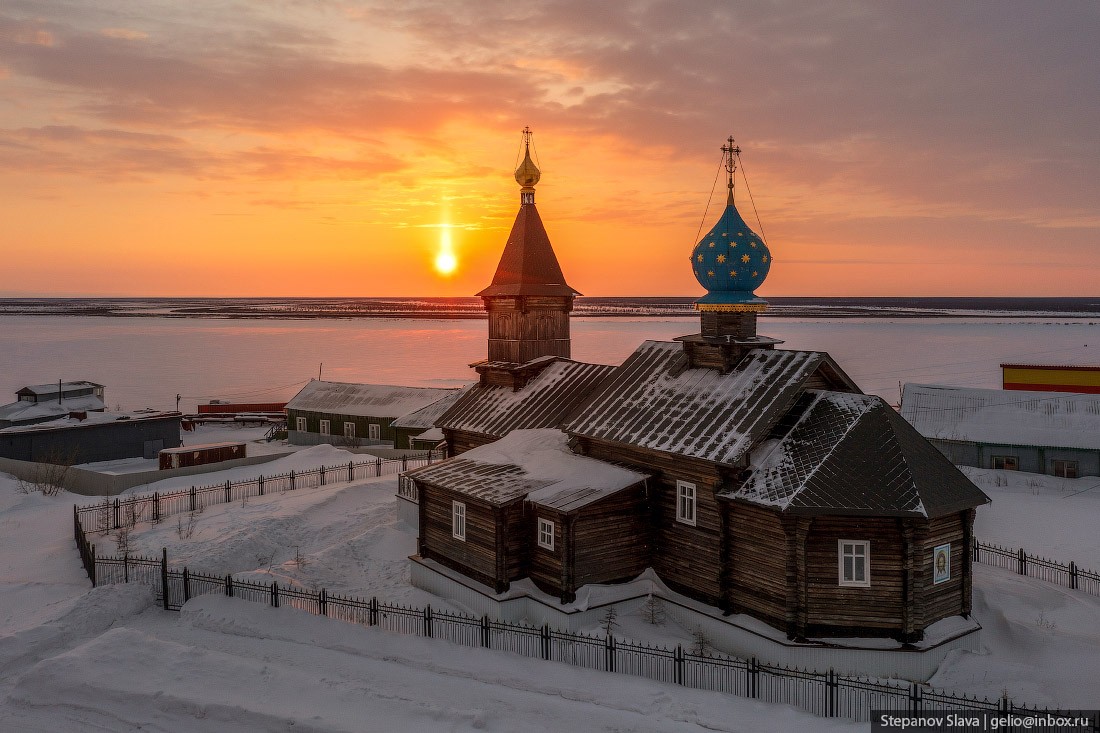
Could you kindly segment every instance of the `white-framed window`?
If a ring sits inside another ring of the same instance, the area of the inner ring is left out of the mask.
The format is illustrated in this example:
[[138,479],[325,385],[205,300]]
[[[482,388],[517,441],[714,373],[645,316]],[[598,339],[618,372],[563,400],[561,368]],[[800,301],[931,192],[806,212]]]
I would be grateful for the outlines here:
[[838,581],[840,586],[851,586],[866,587],[870,586],[869,562],[869,541],[843,540],[838,540]]
[[538,546],[545,549],[554,550],[555,522],[541,518],[538,518],[538,534],[537,538]]
[[344,437],[350,439],[354,439],[356,435],[356,427],[354,422],[344,422]]
[[466,508],[463,502],[452,501],[452,534],[454,538],[462,541],[466,541]]
[[696,485],[685,481],[677,481],[677,499],[676,520],[680,522],[695,526],[696,524]]
[[991,468],[1001,470],[1018,470],[1018,456],[991,456]]
[[330,420],[324,419],[320,419],[320,425],[319,432],[323,435],[331,435],[331,425]]
[[300,432],[307,432],[307,419],[304,417],[296,417],[296,430]]
[[368,425],[368,438],[371,440],[380,440],[380,424],[372,424],[374,423]]
[[1052,460],[1052,471],[1054,476],[1064,478],[1078,478],[1078,462],[1069,460]]

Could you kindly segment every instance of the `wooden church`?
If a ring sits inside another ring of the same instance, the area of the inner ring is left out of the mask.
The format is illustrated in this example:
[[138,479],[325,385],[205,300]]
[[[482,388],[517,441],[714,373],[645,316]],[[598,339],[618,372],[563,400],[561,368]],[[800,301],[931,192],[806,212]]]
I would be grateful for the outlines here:
[[568,605],[582,586],[630,581],[650,567],[670,589],[727,613],[748,613],[798,640],[821,636],[884,637],[916,643],[933,622],[971,612],[971,549],[975,508],[989,499],[884,401],[863,393],[827,353],[779,349],[780,341],[757,334],[757,316],[768,304],[755,294],[772,265],[769,247],[743,220],[734,204],[734,174],[739,152],[731,138],[724,148],[729,191],[724,212],[692,251],[692,269],[707,293],[697,301],[701,330],[671,342],[646,341],[618,368],[570,360],[569,317],[576,292],[566,283],[533,199],[539,173],[528,152],[516,172],[522,203],[492,284],[480,293],[490,317],[488,359],[473,365],[480,379],[439,419],[452,459],[404,474],[416,487],[419,503],[418,559],[434,561],[500,594],[522,577]]

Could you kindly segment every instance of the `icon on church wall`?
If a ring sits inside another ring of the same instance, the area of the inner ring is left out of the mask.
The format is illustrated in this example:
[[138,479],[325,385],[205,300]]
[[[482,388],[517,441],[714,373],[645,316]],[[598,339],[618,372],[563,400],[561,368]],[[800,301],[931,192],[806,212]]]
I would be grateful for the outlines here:
[[934,547],[933,556],[933,562],[934,568],[933,583],[938,584],[950,580],[951,575],[950,560],[950,553],[951,547],[950,543]]

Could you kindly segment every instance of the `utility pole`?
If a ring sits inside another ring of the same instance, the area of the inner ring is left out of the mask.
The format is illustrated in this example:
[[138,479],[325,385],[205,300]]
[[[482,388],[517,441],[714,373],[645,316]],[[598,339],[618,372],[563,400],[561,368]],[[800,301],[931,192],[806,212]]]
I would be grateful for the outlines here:
[[321,381],[322,377],[321,375],[322,375],[323,362],[322,361],[319,365],[318,376],[318,381]]
[[176,411],[179,412],[180,403],[181,399],[181,394],[177,393],[176,398]]

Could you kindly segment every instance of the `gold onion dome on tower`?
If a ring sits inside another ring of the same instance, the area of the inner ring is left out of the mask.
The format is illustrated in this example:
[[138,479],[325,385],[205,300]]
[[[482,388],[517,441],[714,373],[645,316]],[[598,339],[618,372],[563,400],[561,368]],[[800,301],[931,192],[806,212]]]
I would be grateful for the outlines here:
[[529,127],[526,127],[523,132],[524,144],[524,157],[522,161],[515,171],[515,179],[523,189],[533,190],[533,187],[540,181],[541,173],[539,169],[530,157],[530,145],[531,131]]

